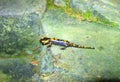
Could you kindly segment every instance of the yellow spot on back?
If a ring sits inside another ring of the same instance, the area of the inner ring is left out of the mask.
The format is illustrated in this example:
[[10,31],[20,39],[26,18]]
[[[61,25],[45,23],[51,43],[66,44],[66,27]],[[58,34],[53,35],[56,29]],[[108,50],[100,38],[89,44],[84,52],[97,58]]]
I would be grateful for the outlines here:
[[69,44],[73,45],[73,43],[69,42]]
[[50,39],[51,41],[56,39],[53,38]]
[[62,40],[65,42],[67,42],[67,40]]
[[55,38],[51,38],[50,40],[52,41],[53,40],[58,40]]
[[73,44],[71,45],[75,46],[77,45]]
[[84,48],[87,48],[87,46],[84,46]]

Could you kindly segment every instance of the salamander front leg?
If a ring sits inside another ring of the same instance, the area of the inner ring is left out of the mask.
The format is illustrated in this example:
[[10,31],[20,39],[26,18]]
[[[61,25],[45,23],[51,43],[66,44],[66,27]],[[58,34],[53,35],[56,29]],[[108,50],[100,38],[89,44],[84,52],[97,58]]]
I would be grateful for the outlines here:
[[47,48],[50,48],[52,45],[51,41],[47,46]]
[[51,41],[47,46],[47,48],[49,51],[52,45]]

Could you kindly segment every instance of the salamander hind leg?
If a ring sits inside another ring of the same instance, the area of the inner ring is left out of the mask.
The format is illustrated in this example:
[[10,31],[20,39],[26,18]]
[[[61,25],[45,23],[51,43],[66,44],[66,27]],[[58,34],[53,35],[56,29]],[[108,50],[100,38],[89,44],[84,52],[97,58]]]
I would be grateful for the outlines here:
[[66,48],[65,46],[61,48],[61,50],[65,50],[67,47]]

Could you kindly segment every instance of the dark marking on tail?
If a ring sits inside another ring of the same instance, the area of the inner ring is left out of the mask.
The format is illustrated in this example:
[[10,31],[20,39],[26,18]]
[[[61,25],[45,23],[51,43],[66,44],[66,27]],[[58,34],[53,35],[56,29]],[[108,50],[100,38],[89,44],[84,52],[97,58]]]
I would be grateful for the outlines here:
[[83,46],[72,43],[70,43],[70,47],[73,47],[86,49],[96,49],[94,47],[86,46],[83,45]]

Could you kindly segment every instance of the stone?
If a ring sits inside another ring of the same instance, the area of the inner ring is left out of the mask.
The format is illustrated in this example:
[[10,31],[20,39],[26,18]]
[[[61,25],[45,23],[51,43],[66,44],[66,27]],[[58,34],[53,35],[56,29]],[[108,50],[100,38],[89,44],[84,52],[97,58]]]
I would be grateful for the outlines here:
[[70,6],[74,9],[79,12],[87,12],[88,10],[92,10],[92,3],[88,2],[90,1],[84,0],[70,0]]
[[[40,37],[36,34],[40,34],[40,27],[42,26],[41,23],[41,18],[45,10],[46,6],[46,0],[34,0],[36,1],[30,0],[14,0],[8,1],[10,0],[3,0],[5,1],[0,1],[0,32],[0,53],[4,52],[4,53],[13,55],[19,52],[25,51],[26,46],[32,46],[31,49],[33,48],[34,51],[35,46],[35,41],[37,37]],[[32,37],[34,37],[34,41],[33,39]],[[38,45],[40,44],[38,43],[37,43]],[[32,44],[33,42],[34,44]],[[27,50],[29,50],[28,48]]]
[[42,12],[45,10],[46,6],[46,0],[34,0],[36,1],[30,0],[1,0],[0,3],[0,16],[11,15],[21,15],[27,13],[36,12],[34,11],[40,10]]
[[[71,17],[64,12],[56,9],[52,9],[54,10],[49,10],[46,12],[42,21],[43,27],[45,31],[45,34],[48,34],[50,38],[51,37],[68,40],[75,43],[83,45],[95,46],[95,50],[90,50],[75,48],[70,47],[64,50],[60,50],[61,47],[52,45],[51,49],[51,53],[45,49],[45,45],[43,51],[47,53],[49,53],[49,55],[44,53],[41,53],[48,59],[43,59],[41,63],[43,63],[41,67],[43,66],[43,67],[47,66],[47,71],[45,68],[41,70],[41,72],[48,71],[48,73],[50,73],[53,75],[48,75],[47,80],[53,82],[51,81],[57,82],[58,80],[56,79],[60,79],[61,82],[65,81],[68,82],[76,82],[89,81],[93,82],[101,78],[103,79],[108,78],[108,79],[115,78],[119,78],[120,73],[119,70],[120,67],[118,68],[120,58],[119,56],[120,50],[119,52],[120,42],[120,36],[119,38],[120,33],[118,29],[116,28],[111,28],[108,26],[100,24],[94,22],[80,21]],[[53,71],[56,67],[59,68],[57,71],[52,74],[51,71],[53,69]],[[55,61],[53,62],[51,62],[52,58],[53,55],[53,57]],[[56,59],[56,55],[60,55],[60,57]],[[95,77],[96,77],[96,79],[92,79]],[[46,63],[43,62],[46,60]],[[50,67],[53,65],[53,68]],[[51,54],[52,56],[50,57]],[[49,68],[49,72],[48,70]]]
[[119,0],[113,1],[115,0],[71,0],[70,3],[71,9],[72,7],[75,11],[82,12],[86,13],[87,11],[91,11],[94,15],[99,17],[102,18],[100,17],[104,18],[101,20],[108,20],[112,22],[117,23],[120,27],[120,13],[119,15],[120,11],[120,6],[119,7],[118,2],[120,4],[120,1]]

